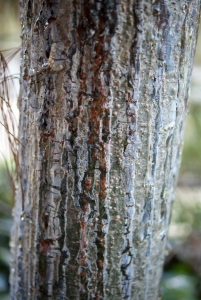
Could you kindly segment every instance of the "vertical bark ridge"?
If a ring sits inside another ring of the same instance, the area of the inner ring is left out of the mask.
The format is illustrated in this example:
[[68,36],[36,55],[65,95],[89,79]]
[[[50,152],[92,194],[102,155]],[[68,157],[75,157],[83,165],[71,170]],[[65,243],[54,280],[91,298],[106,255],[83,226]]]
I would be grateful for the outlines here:
[[134,271],[132,262],[134,257],[135,250],[133,246],[133,233],[132,229],[134,216],[135,207],[134,190],[135,166],[136,150],[138,146],[136,134],[136,122],[137,124],[136,113],[137,103],[139,98],[140,72],[140,53],[142,38],[143,22],[142,9],[144,4],[140,1],[133,1],[133,22],[134,32],[130,49],[130,61],[128,66],[129,70],[128,77],[128,83],[132,86],[132,90],[127,99],[127,137],[126,144],[124,148],[125,191],[124,205],[125,215],[125,224],[124,243],[122,251],[121,265],[122,279],[122,299],[129,299],[131,295],[131,289],[132,281],[134,278]]
[[[192,26],[198,23],[200,0],[171,2],[167,0],[155,1],[121,0],[86,1],[68,0],[42,0],[35,2],[21,0],[21,14],[23,49],[21,70],[22,74],[20,109],[20,140],[26,146],[19,151],[22,174],[20,180],[23,188],[17,191],[14,215],[15,223],[11,245],[14,253],[14,260],[11,275],[12,299],[119,299],[157,299],[159,284],[164,256],[167,232],[181,147],[181,133],[186,112],[189,82],[198,26]],[[24,211],[21,210],[21,198],[24,198]]]
[[[115,13],[116,5],[112,1],[109,3],[105,2],[92,5],[89,6],[87,1],[83,6],[83,11],[78,28],[78,38],[80,41],[80,52],[82,53],[79,77],[82,79],[84,88],[89,86],[89,91],[85,88],[85,93],[90,93],[91,101],[88,110],[88,122],[89,126],[88,141],[88,165],[84,175],[82,184],[83,192],[83,204],[81,218],[85,217],[89,204],[95,200],[96,204],[96,222],[91,224],[92,229],[96,231],[95,243],[96,247],[96,270],[94,274],[93,281],[96,277],[96,284],[95,295],[96,299],[104,299],[105,259],[106,254],[105,237],[107,232],[108,214],[106,199],[106,195],[108,186],[108,180],[109,158],[108,153],[110,138],[110,127],[109,92],[108,88],[110,79],[111,58],[105,47],[110,47],[110,41],[111,35],[114,30],[116,20]],[[90,261],[90,255],[87,255],[86,250],[88,242],[87,229],[90,225],[89,219],[95,216],[94,213],[89,217],[85,218],[83,232],[81,232],[81,242],[84,238],[85,249],[80,248],[80,252],[83,251],[85,267],[86,270],[87,261]],[[99,187],[97,193],[98,199],[90,199],[89,195],[93,193],[96,178]],[[91,39],[92,47],[90,54],[87,50],[87,31],[89,31],[89,40],[91,31],[93,35]],[[85,68],[91,61],[91,66],[90,70],[92,73],[91,78],[85,83],[86,74],[90,71]],[[84,269],[81,274],[81,283],[84,277],[87,286],[88,283],[85,277]],[[88,296],[88,289],[85,285],[85,300]],[[82,89],[79,95],[83,102]],[[98,23],[94,17],[99,16]],[[86,66],[83,66],[83,60],[85,60]],[[93,44],[94,39],[99,43]],[[95,179],[95,177],[98,168],[98,175]],[[86,48],[86,56],[83,50]],[[94,204],[90,205],[94,210]],[[92,276],[88,276],[88,280]]]
[[[149,178],[148,182],[146,175],[145,186],[149,193],[152,199],[152,205],[149,205],[149,201],[146,201],[143,214],[142,223],[144,228],[148,227],[146,230],[148,235],[144,240],[134,241],[138,243],[136,254],[140,259],[142,268],[146,270],[146,293],[140,296],[144,299],[155,298],[154,294],[159,292],[151,279],[154,273],[159,278],[158,273],[160,269],[153,270],[152,265],[156,263],[162,264],[163,251],[159,252],[154,241],[158,239],[158,243],[162,243],[166,238],[166,229],[168,225],[170,208],[173,199],[174,191],[174,185],[170,188],[170,182],[175,182],[175,171],[178,166],[178,151],[175,147],[175,143],[178,138],[178,128],[180,125],[180,130],[183,123],[178,116],[178,110],[184,118],[184,110],[181,94],[179,97],[175,91],[177,85],[174,78],[179,78],[175,74],[179,69],[177,65],[178,61],[176,56],[177,48],[180,44],[181,36],[178,36],[178,31],[174,34],[178,20],[177,16],[183,8],[182,3],[177,3],[178,7],[176,8],[168,6],[167,1],[163,1],[153,4],[151,10],[153,14],[152,20],[145,22],[148,24],[156,24],[149,28],[148,25],[145,31],[146,40],[142,44],[142,48],[146,49],[147,56],[151,52],[149,63],[145,57],[141,59],[142,64],[141,69],[148,71],[148,75],[143,82],[146,88],[140,87],[141,93],[148,102],[143,103],[143,97],[137,108],[144,106],[148,111],[148,117],[147,124],[150,124],[149,137],[147,145],[147,160],[148,164],[146,168],[148,172]],[[137,122],[138,126],[138,131],[143,138],[144,126]],[[136,287],[141,285],[142,279],[139,273],[139,285],[136,277]],[[165,184],[160,187],[159,185],[163,176]],[[143,112],[138,109],[138,120]],[[161,212],[161,220],[157,212],[159,209]],[[168,165],[171,160],[175,164]],[[145,255],[142,248],[147,249]],[[186,19],[182,16],[181,23]],[[174,123],[177,117],[178,124]],[[161,233],[157,236],[158,229]],[[148,242],[151,236],[151,244]],[[146,209],[148,214],[146,219]],[[146,248],[143,244],[147,243]],[[141,255],[138,254],[140,249]],[[147,41],[151,41],[148,45]],[[162,172],[162,164],[164,167]],[[139,199],[139,194],[136,198]],[[140,169],[143,170],[144,166]]]
[[[115,2],[107,3],[88,4],[84,2],[79,8],[76,5],[76,10],[80,15],[76,16],[77,24],[76,46],[77,58],[71,66],[68,78],[76,81],[78,76],[79,82],[79,88],[77,94],[77,104],[72,104],[71,117],[69,111],[66,117],[69,128],[71,139],[71,146],[76,160],[75,167],[74,192],[76,200],[75,202],[80,211],[79,216],[79,220],[81,225],[80,234],[80,248],[76,258],[79,266],[77,270],[77,276],[80,287],[80,297],[87,300],[92,290],[90,286],[93,285],[96,297],[102,299],[104,295],[105,259],[106,253],[105,240],[105,236],[107,232],[108,216],[108,211],[106,207],[106,193],[108,185],[108,171],[109,165],[108,154],[110,134],[109,88],[111,60],[105,47],[110,47],[110,36],[114,30],[116,20],[115,13],[116,6]],[[96,246],[96,250],[90,244],[89,238],[93,238]],[[68,290],[70,290],[73,282],[67,279]],[[85,164],[81,169],[79,165],[84,158]],[[94,254],[98,257],[94,266]],[[94,44],[95,39],[99,43]],[[80,118],[78,123],[75,119]]]

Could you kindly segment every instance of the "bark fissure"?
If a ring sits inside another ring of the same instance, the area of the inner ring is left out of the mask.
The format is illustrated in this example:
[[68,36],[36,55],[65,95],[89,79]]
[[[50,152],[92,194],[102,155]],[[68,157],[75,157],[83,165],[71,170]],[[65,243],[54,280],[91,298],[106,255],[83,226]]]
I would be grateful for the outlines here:
[[[99,1],[55,0],[41,0],[36,3],[28,0],[21,0],[22,50],[20,112],[20,131],[19,138],[25,148],[20,146],[19,157],[21,167],[20,188],[16,193],[14,216],[15,226],[11,243],[13,258],[11,277],[11,299],[23,299],[157,299],[165,251],[166,237],[179,162],[182,130],[187,107],[188,92],[197,33],[200,4],[200,0],[178,1],[103,0]],[[20,199],[24,199],[23,211]]]

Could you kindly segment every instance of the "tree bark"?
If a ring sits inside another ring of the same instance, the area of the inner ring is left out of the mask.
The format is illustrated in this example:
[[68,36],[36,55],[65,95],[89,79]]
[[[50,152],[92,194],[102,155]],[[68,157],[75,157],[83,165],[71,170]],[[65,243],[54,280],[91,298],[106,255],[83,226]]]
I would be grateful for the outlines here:
[[200,0],[173,1],[167,0],[154,1],[148,0],[44,0],[38,1],[20,0],[22,32],[20,113],[19,138],[24,147],[19,145],[20,176],[14,211],[14,225],[11,243],[13,258],[11,273],[11,299],[103,299],[107,300],[130,299],[157,300],[165,253],[166,239],[181,151],[183,124],[187,110],[188,93],[199,22]]

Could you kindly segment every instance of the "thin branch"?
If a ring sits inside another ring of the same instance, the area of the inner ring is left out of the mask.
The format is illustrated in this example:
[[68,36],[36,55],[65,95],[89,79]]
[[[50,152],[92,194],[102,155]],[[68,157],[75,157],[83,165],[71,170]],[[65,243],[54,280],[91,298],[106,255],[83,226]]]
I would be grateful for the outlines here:
[[19,143],[25,148],[25,146],[19,141],[20,140],[16,138],[8,129],[0,120],[0,123],[6,130],[8,134],[9,134]]

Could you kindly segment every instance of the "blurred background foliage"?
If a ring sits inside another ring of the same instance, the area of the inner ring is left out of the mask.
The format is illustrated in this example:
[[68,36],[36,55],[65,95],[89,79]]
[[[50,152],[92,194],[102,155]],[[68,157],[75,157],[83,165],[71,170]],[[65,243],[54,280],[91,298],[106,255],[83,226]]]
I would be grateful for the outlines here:
[[1,24],[0,31],[0,36],[1,48],[0,50],[4,49],[8,49],[7,48],[3,46],[8,46],[10,49],[10,46],[19,46],[20,40],[20,31],[21,31],[19,19],[19,11],[18,6],[19,0],[0,0],[0,26]]
[[[201,31],[200,31],[196,54],[192,79],[189,109],[184,134],[184,145],[180,172],[170,226],[166,257],[161,287],[161,296],[163,300],[197,300],[201,299],[201,203],[201,53]],[[12,224],[11,214],[13,199],[13,184],[10,180],[10,176],[2,155],[0,158],[0,300],[8,300],[9,285],[8,281],[9,277],[9,265],[10,261],[9,242],[10,231]],[[0,50],[13,48],[20,46],[20,27],[18,11],[18,0],[0,0],[0,42],[1,46]],[[14,171],[9,157],[6,158],[10,173]],[[19,58],[15,63],[19,66]],[[5,142],[1,139],[1,145]]]

